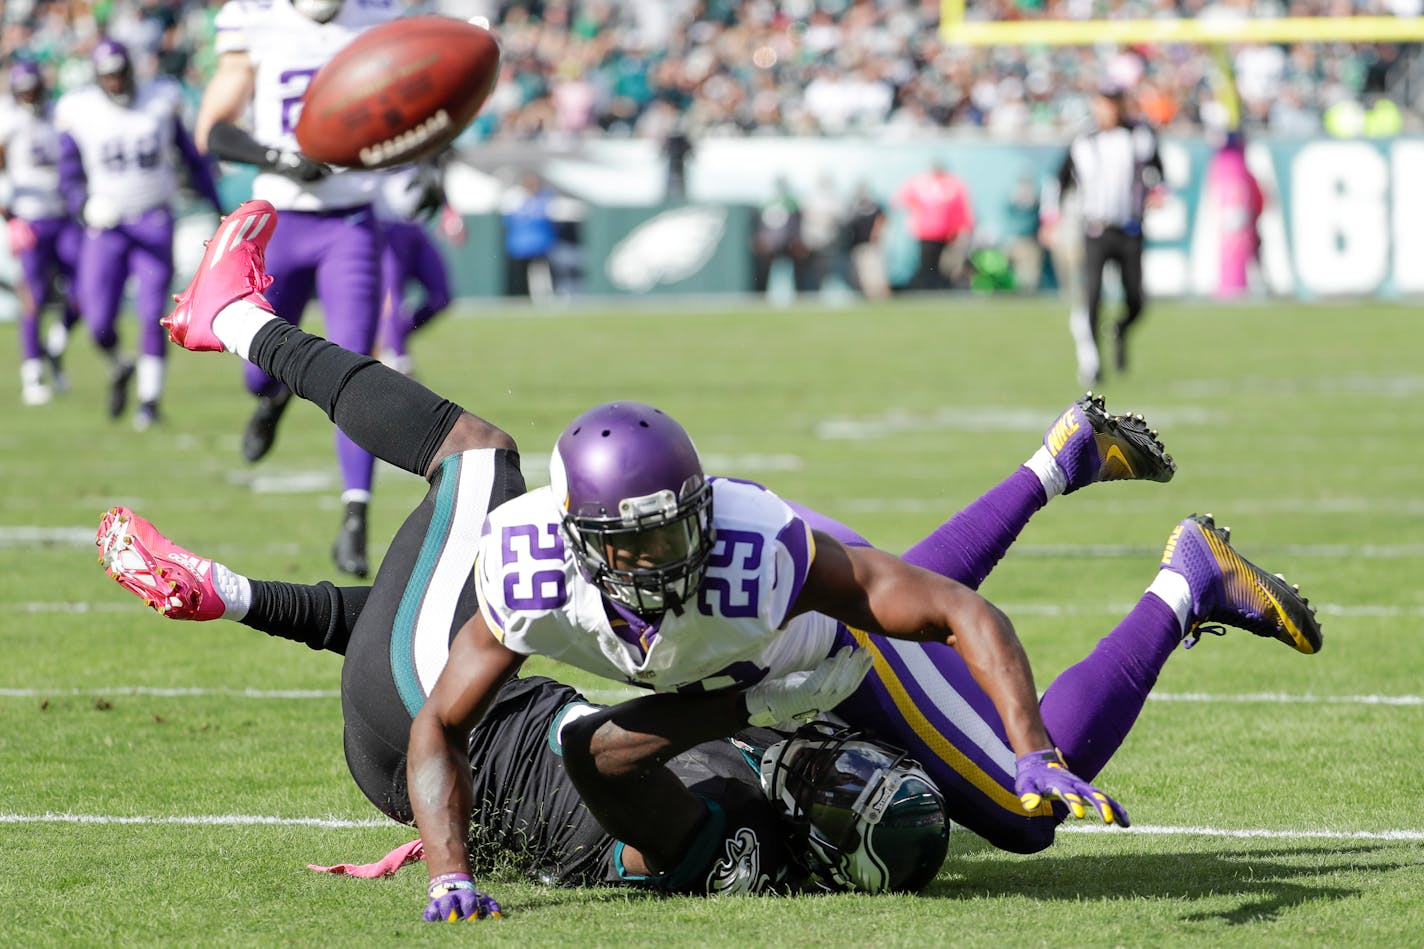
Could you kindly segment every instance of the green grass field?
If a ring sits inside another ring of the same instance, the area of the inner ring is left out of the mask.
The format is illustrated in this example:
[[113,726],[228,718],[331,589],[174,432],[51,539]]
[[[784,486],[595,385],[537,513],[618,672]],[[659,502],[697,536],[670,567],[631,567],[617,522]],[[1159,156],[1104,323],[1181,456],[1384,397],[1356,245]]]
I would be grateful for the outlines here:
[[[1173,484],[1107,484],[1058,500],[1038,516],[983,591],[1014,618],[1043,687],[1109,629],[1151,580],[1170,527],[1192,511],[1213,511],[1244,555],[1297,581],[1320,609],[1327,643],[1316,657],[1238,632],[1173,657],[1129,741],[1098,782],[1132,811],[1133,831],[1067,827],[1051,850],[1031,858],[1003,854],[958,831],[940,878],[920,897],[668,900],[620,890],[556,890],[506,875],[485,881],[511,915],[477,929],[423,925],[424,869],[373,882],[315,875],[305,864],[374,860],[410,832],[381,822],[346,775],[340,739],[339,660],[232,624],[179,625],[146,611],[98,568],[91,537],[103,509],[129,503],[185,545],[253,576],[312,581],[330,576],[328,550],[340,517],[329,422],[307,404],[291,410],[271,456],[254,468],[238,458],[238,434],[250,410],[235,357],[172,351],[165,423],[142,435],[103,416],[105,374],[85,340],[73,346],[74,391],[46,408],[19,408],[14,326],[0,327],[0,405],[0,821],[0,945],[345,945],[448,944],[805,946],[852,945],[1410,945],[1424,940],[1424,818],[1415,798],[1424,781],[1424,583],[1423,321],[1409,306],[1156,306],[1137,336],[1133,372],[1104,384],[1111,409],[1143,411],[1180,462]],[[883,547],[900,551],[1026,458],[1076,389],[1064,316],[1057,303],[959,299],[864,308],[775,310],[678,304],[549,313],[465,310],[415,338],[421,379],[517,435],[531,484],[542,483],[552,438],[579,409],[619,396],[656,402],[688,425],[713,472],[750,477],[849,522]],[[375,555],[423,492],[415,477],[383,467],[372,512]],[[570,681],[597,691],[610,685],[573,673]]]

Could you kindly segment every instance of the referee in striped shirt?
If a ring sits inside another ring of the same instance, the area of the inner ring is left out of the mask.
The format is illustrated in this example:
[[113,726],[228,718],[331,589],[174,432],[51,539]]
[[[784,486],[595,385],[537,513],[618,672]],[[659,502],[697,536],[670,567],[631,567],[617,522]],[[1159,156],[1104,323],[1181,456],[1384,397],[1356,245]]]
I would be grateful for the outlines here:
[[1091,103],[1096,128],[1073,139],[1056,180],[1044,190],[1041,215],[1041,242],[1050,247],[1058,221],[1061,193],[1072,187],[1078,191],[1084,240],[1083,265],[1084,308],[1075,306],[1069,322],[1077,350],[1080,383],[1096,384],[1102,377],[1098,340],[1098,322],[1104,269],[1108,261],[1115,261],[1121,277],[1125,311],[1114,327],[1114,358],[1117,371],[1126,370],[1125,340],[1129,327],[1141,316],[1144,306],[1142,257],[1144,208],[1159,202],[1163,173],[1155,134],[1149,126],[1131,121],[1126,114],[1125,90],[1115,85],[1100,86]]

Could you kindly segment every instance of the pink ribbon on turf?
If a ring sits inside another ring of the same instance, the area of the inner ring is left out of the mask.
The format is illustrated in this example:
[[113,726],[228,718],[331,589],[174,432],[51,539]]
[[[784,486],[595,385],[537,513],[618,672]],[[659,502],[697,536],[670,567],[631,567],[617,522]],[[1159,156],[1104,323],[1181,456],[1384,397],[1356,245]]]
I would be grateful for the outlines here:
[[402,867],[408,864],[422,861],[424,857],[422,840],[416,839],[393,850],[377,862],[365,864],[339,864],[331,866],[307,865],[310,870],[362,878],[376,878],[393,875]]

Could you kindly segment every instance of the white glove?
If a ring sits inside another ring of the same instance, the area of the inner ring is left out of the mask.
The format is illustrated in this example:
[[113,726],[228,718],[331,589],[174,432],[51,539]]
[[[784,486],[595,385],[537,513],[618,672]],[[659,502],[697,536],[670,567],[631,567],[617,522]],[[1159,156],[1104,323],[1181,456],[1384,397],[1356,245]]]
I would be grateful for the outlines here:
[[809,722],[822,713],[832,709],[854,692],[872,665],[873,657],[868,649],[847,647],[825,660],[815,670],[795,672],[783,677],[757,684],[744,692],[751,725],[765,727],[792,721]]
[[86,200],[83,210],[83,219],[86,226],[91,229],[100,230],[114,229],[121,222],[122,217],[118,204],[112,199],[99,196],[91,196]]

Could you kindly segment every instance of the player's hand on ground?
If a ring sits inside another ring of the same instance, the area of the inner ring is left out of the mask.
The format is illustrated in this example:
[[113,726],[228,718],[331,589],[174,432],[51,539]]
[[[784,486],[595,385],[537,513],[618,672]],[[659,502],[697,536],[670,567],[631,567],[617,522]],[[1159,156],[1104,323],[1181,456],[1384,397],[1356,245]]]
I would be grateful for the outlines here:
[[750,724],[765,727],[792,721],[807,722],[832,709],[854,692],[871,667],[873,659],[868,649],[847,646],[824,661],[814,670],[797,672],[753,686],[745,694]]
[[486,918],[502,918],[501,906],[492,898],[476,889],[472,878],[467,874],[452,873],[439,876],[432,881],[428,890],[429,902],[422,917],[429,922],[453,922],[463,920],[476,920]]
[[1094,807],[1105,823],[1129,827],[1130,821],[1127,812],[1114,800],[1071,772],[1057,750],[1049,749],[1023,755],[1016,760],[1015,790],[1027,812],[1038,808],[1044,799],[1058,799],[1066,804],[1074,818],[1083,819],[1089,806]]
[[289,178],[305,183],[311,183],[322,179],[333,173],[330,166],[313,160],[295,151],[281,151],[273,149],[268,155],[272,170]]

